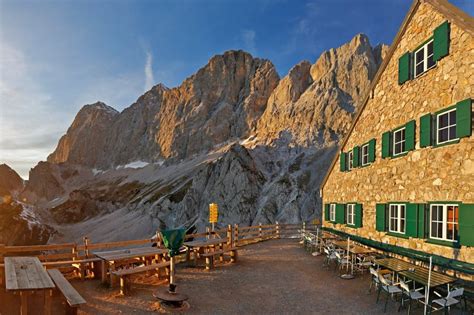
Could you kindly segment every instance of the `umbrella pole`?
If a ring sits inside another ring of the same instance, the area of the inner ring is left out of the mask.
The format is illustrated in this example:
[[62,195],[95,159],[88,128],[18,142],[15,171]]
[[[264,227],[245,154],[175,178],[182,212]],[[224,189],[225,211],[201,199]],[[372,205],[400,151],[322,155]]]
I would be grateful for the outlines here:
[[347,260],[346,269],[346,271],[347,273],[340,276],[341,278],[349,280],[350,279],[354,279],[353,269],[351,273],[349,273],[349,267],[350,249],[350,237],[348,237],[347,242],[347,256],[343,258]]
[[430,256],[429,270],[428,277],[428,282],[426,287],[425,288],[425,299],[424,314],[426,315],[427,313],[427,308],[429,301],[429,291],[431,278],[432,268],[432,256]]
[[175,283],[175,259],[173,255],[171,258],[170,256],[170,285],[176,284]]

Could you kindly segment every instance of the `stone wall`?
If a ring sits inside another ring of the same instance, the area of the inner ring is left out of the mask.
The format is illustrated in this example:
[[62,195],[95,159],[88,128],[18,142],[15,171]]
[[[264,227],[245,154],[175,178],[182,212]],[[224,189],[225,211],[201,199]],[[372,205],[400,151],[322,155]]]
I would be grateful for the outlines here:
[[[474,98],[474,38],[451,21],[450,54],[438,62],[437,66],[417,78],[400,85],[398,83],[398,58],[408,50],[412,51],[432,36],[434,29],[447,19],[428,3],[422,2],[419,7],[374,90],[373,96],[368,102],[346,144],[342,149],[345,152],[374,138],[376,139],[376,159],[373,164],[347,172],[340,172],[338,163],[334,166],[323,190],[323,203],[340,203],[357,202],[363,204],[363,227],[358,229],[349,228],[342,225],[325,222],[324,225],[375,240],[432,253],[469,262],[474,262],[474,248],[464,246],[460,249],[425,243],[422,239],[412,238],[408,239],[392,237],[375,230],[375,204],[397,201],[416,203],[426,203],[432,201],[461,201],[465,203],[474,203],[474,137],[462,138],[459,143],[438,147],[419,148],[419,118],[426,113],[433,113],[467,98]],[[381,134],[402,125],[414,119],[416,120],[416,148],[405,156],[389,159],[381,159]]]

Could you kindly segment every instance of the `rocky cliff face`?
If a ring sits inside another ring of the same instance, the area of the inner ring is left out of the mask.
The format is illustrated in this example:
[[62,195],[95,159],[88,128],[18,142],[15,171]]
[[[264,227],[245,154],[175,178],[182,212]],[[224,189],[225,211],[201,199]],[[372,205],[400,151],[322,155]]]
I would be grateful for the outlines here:
[[307,62],[303,62],[291,69],[288,75],[279,82],[279,84],[270,97],[265,111],[258,123],[256,134],[264,141],[270,142],[284,134],[291,137],[291,142],[305,146],[323,146],[334,145],[350,126],[352,119],[376,72],[387,49],[385,45],[372,48],[367,37],[360,33],[348,43],[336,49],[332,49],[323,53],[315,64],[311,65]]
[[213,57],[208,64],[186,80],[177,88],[169,89],[161,85],[157,85],[138,99],[136,103],[119,114],[113,109],[102,103],[87,105],[80,111],[66,134],[60,141],[56,150],[47,158],[50,163],[66,162],[105,169],[113,166],[122,165],[138,160],[151,162],[171,158],[182,159],[197,153],[207,151],[216,145],[232,139],[236,139],[248,136],[265,109],[268,97],[278,83],[279,77],[271,61],[254,58],[249,54],[242,51],[230,51],[220,55]]
[[10,196],[16,192],[20,192],[23,188],[23,181],[19,175],[15,171],[5,164],[0,164],[0,197]]
[[[347,130],[387,50],[386,46],[372,47],[365,35],[360,34],[341,47],[324,52],[314,64],[304,61],[296,65],[281,81],[270,61],[255,58],[241,51],[231,51],[211,59],[208,64],[175,88],[157,85],[138,99],[132,106],[119,113],[101,103],[86,106],[80,112],[53,154],[31,171],[30,180],[24,194],[36,202],[45,219],[56,232],[52,241],[69,240],[87,234],[97,240],[104,240],[145,237],[158,228],[195,225],[202,230],[207,221],[209,202],[217,202],[220,207],[219,225],[239,223],[245,224],[306,221],[321,216],[319,186],[336,151],[338,143]],[[138,167],[122,167],[134,161],[145,161]],[[128,233],[115,233],[125,225]]]

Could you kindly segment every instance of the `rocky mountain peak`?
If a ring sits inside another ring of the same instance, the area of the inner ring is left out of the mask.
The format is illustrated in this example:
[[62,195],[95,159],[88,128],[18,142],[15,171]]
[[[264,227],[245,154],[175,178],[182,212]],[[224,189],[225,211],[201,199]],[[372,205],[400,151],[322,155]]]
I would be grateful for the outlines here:
[[[15,192],[19,192],[23,187],[23,181],[21,177],[11,168],[6,164],[0,164],[0,198],[10,195]],[[1,199],[0,202],[1,204]]]
[[[383,47],[375,49],[371,45],[366,35],[358,34],[347,43],[337,48],[323,52],[316,62],[311,66],[308,73],[308,63],[301,64],[291,70],[289,74],[283,78],[270,97],[265,111],[258,124],[257,133],[260,141],[268,142],[279,138],[283,130],[286,138],[291,138],[294,143],[305,146],[332,146],[344,133],[350,124],[351,120],[380,64]],[[289,82],[295,82],[295,77],[305,78],[310,77],[312,81],[304,79],[292,97],[287,97],[289,89],[294,86]]]

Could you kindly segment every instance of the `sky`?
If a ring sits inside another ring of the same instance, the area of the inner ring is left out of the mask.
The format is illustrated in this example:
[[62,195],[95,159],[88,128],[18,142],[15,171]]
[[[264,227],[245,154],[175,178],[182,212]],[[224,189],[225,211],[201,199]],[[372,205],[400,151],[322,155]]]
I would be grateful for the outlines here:
[[[6,163],[15,169],[23,178],[27,178],[29,170],[51,153],[81,107],[100,100],[120,111],[132,104],[145,91],[159,83],[174,87],[207,63],[212,56],[233,49],[242,49],[257,57],[271,60],[282,78],[292,66],[303,60],[314,62],[323,51],[343,44],[359,33],[367,34],[373,46],[379,43],[390,44],[402,22],[411,4],[409,0],[237,0],[60,0],[0,0],[0,164]],[[474,0],[452,0],[451,2],[474,16]]]

